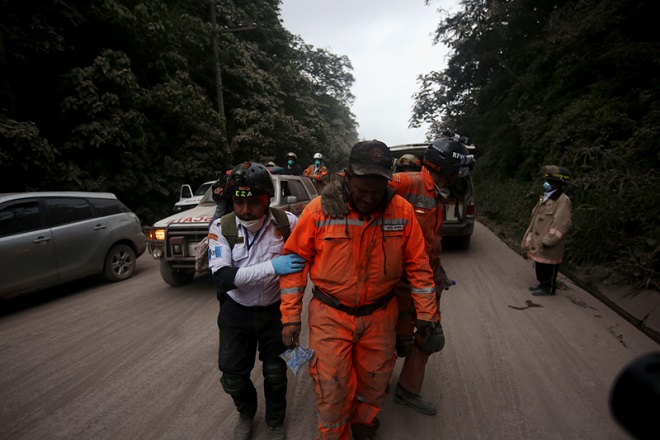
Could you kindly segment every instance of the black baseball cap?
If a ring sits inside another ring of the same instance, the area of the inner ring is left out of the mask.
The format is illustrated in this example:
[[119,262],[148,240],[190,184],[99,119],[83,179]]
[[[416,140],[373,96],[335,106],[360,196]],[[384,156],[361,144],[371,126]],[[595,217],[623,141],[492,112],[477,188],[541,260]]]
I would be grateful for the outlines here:
[[349,156],[349,163],[348,168],[356,175],[362,176],[373,175],[382,176],[389,180],[392,180],[392,168],[394,160],[389,149],[385,143],[377,140],[359,142],[352,147]]

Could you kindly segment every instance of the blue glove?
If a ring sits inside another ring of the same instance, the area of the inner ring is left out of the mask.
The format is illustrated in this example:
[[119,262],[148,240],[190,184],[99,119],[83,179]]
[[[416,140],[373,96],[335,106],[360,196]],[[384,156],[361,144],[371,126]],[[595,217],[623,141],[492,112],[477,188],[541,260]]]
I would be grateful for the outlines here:
[[291,253],[293,254],[289,254],[277,257],[271,260],[276,275],[286,275],[299,272],[304,268],[306,261],[301,257],[296,254]]

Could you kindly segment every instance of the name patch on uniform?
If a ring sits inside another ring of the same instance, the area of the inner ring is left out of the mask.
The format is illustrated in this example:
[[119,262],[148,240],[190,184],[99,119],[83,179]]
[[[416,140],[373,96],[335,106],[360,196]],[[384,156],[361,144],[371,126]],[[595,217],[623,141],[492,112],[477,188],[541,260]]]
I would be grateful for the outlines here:
[[383,225],[382,227],[383,231],[401,231],[404,229],[404,225],[400,224],[398,225]]

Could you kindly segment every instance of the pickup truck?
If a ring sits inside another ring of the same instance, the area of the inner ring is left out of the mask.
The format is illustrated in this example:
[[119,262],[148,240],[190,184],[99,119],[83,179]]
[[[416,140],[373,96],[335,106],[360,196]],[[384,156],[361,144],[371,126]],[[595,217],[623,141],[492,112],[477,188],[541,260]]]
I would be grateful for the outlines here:
[[207,191],[216,181],[208,181],[200,185],[194,193],[193,193],[190,185],[186,184],[182,185],[180,191],[180,196],[179,201],[174,204],[174,212],[180,212],[197,206]]
[[[208,233],[210,221],[214,214],[217,205],[212,198],[210,186],[196,207],[180,212],[156,222],[150,227],[145,229],[148,250],[152,257],[160,261],[160,270],[161,276],[166,283],[172,286],[181,286],[191,282],[195,275],[195,261],[196,247]],[[271,206],[284,209],[296,215],[300,215],[305,207],[317,194],[314,184],[308,177],[271,174],[276,193],[271,200]]]

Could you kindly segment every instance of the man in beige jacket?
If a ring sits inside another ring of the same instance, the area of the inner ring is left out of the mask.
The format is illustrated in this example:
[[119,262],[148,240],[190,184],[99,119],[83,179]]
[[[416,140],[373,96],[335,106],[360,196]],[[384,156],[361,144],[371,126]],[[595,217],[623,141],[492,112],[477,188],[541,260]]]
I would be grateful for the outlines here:
[[530,288],[532,295],[539,296],[555,295],[556,289],[556,281],[559,265],[563,258],[567,232],[571,225],[571,201],[564,192],[564,186],[571,183],[571,177],[568,169],[560,166],[548,165],[541,168],[545,181],[543,185],[544,193],[532,211],[531,222],[524,235],[521,246],[535,263],[536,277],[540,285]]

